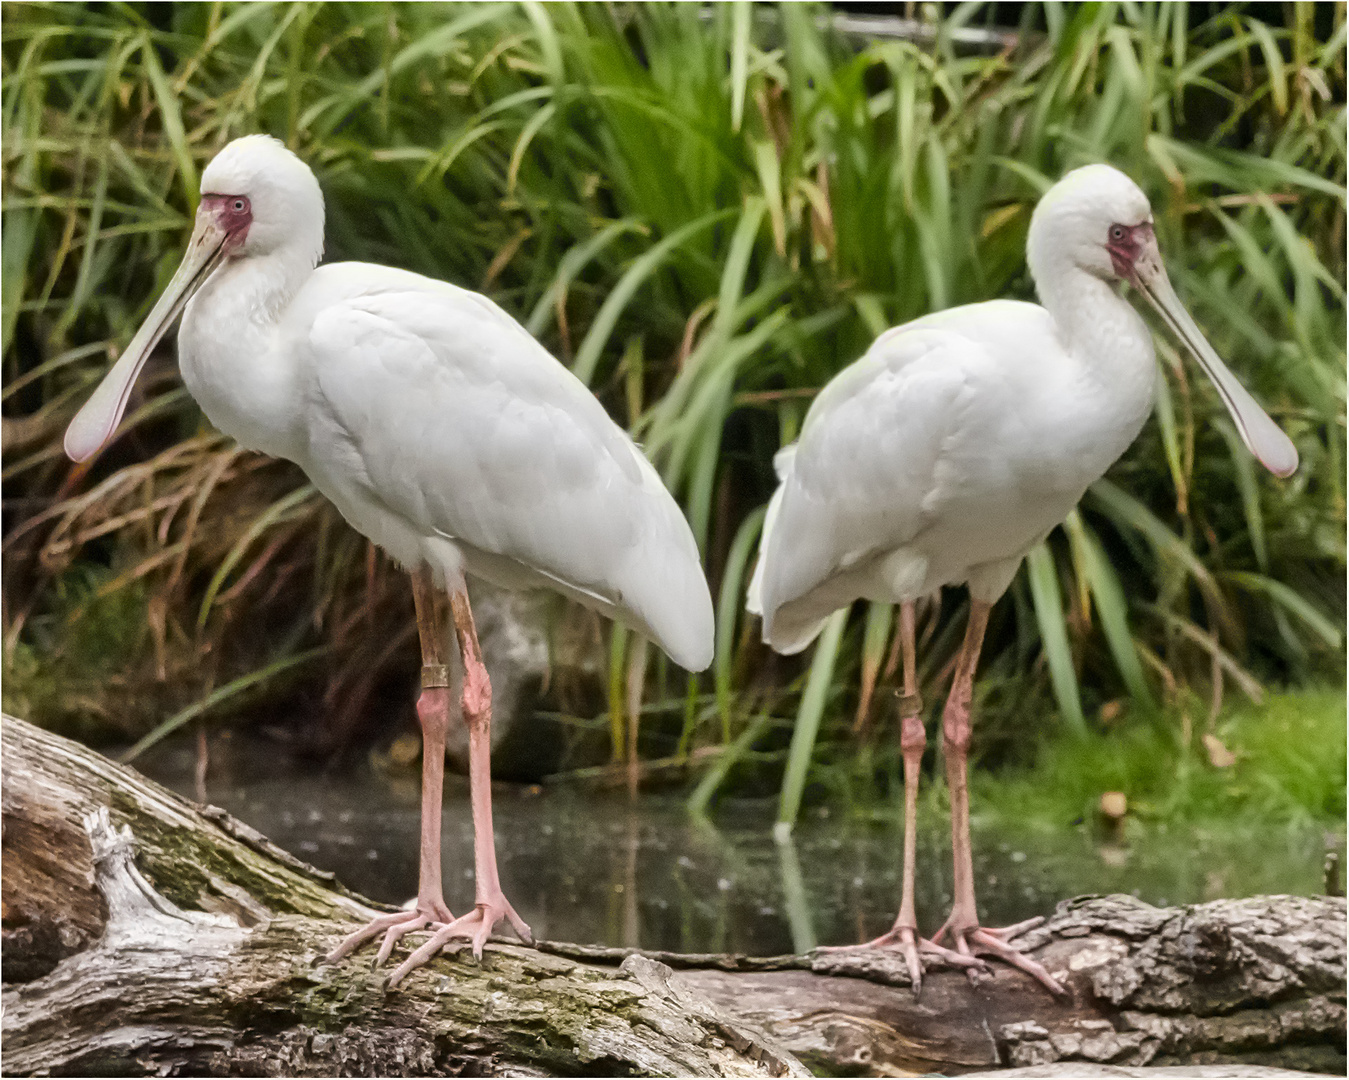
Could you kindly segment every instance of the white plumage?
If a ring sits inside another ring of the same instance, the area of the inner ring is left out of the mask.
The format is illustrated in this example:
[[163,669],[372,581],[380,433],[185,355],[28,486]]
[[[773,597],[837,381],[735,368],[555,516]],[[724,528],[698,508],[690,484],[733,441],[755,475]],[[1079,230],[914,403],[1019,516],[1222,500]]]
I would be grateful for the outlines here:
[[[648,461],[584,386],[503,310],[483,296],[402,270],[351,262],[315,269],[323,250],[324,206],[318,183],[309,168],[275,139],[249,135],[227,145],[203,171],[201,204],[183,262],[131,344],[67,429],[65,450],[76,461],[90,457],[114,434],[139,369],[181,312],[179,360],[184,382],[213,424],[244,446],[296,462],[351,524],[410,570],[423,665],[417,713],[423,734],[423,787],[418,896],[411,910],[377,917],[328,954],[334,963],[376,935],[384,936],[376,961],[383,962],[403,935],[431,926],[434,934],[391,974],[392,986],[455,938],[467,938],[478,955],[496,923],[506,919],[526,943],[532,934],[502,891],[495,857],[490,788],[491,693],[467,594],[465,571],[507,587],[550,587],[650,637],[680,665],[696,672],[712,662],[714,624],[710,597],[690,528]],[[459,706],[468,731],[470,791],[475,841],[475,907],[456,919],[444,902],[439,862],[445,736],[451,711],[449,666],[444,662],[451,622],[460,665]],[[436,585],[448,593],[448,608],[437,600]]]
[[[502,309],[479,294],[401,270],[355,262],[314,268],[322,249],[323,203],[309,168],[274,139],[252,135],[229,144],[202,173],[202,192],[248,193],[253,221],[239,250],[201,270],[179,334],[179,360],[185,384],[212,422],[246,446],[297,462],[354,527],[412,570],[425,562],[441,581],[461,569],[506,587],[550,587],[648,636],[687,670],[702,670],[712,661],[713,609],[690,528],[648,461],[585,387]],[[72,456],[87,456],[110,435],[118,420],[96,394],[67,437]],[[118,364],[127,388],[136,372]]]
[[[980,965],[973,952],[988,952],[1026,971],[1055,993],[1065,992],[1056,978],[1010,943],[1028,924],[993,931],[980,926],[976,909],[966,777],[973,681],[990,606],[1007,589],[1024,555],[1066,517],[1088,486],[1124,452],[1146,420],[1153,398],[1155,359],[1148,326],[1114,288],[1123,279],[1148,299],[1209,373],[1248,447],[1277,475],[1296,469],[1296,449],[1223,365],[1176,298],[1159,258],[1148,201],[1133,182],[1110,166],[1094,165],[1071,172],[1038,203],[1028,234],[1028,260],[1043,306],[999,300],[929,315],[882,334],[865,355],[830,381],[811,405],[798,443],[781,451],[775,461],[780,482],[768,508],[747,606],[762,615],[764,640],[780,652],[795,653],[809,645],[831,613],[859,598],[901,604],[898,640],[903,656],[903,692],[897,701],[906,793],[903,892],[893,929],[865,946],[897,949],[904,955],[915,992],[922,983],[922,954],[968,967]],[[970,587],[970,617],[942,720],[944,756],[951,803],[955,901],[950,916],[930,941],[918,935],[914,895],[917,789],[926,739],[916,668],[915,601],[945,585],[963,583]],[[949,933],[954,949],[937,944]]]
[[[927,595],[944,585],[968,583],[973,598],[992,603],[1007,589],[1025,553],[1066,517],[1090,483],[1103,474],[1136,437],[1152,407],[1156,362],[1148,327],[1111,284],[1119,277],[1104,244],[1112,224],[1151,229],[1147,198],[1126,176],[1107,166],[1088,166],[1065,178],[1037,207],[1029,234],[1029,262],[1045,306],[999,299],[936,313],[888,331],[820,392],[807,414],[798,444],[779,453],[780,485],[770,504],[748,606],[764,618],[764,639],[780,652],[794,653],[808,646],[830,613],[858,598],[899,603]],[[1282,476],[1296,467],[1296,452],[1215,357],[1197,330],[1183,335],[1229,400],[1239,391],[1236,416],[1243,434]],[[1160,260],[1141,288],[1174,323]]]

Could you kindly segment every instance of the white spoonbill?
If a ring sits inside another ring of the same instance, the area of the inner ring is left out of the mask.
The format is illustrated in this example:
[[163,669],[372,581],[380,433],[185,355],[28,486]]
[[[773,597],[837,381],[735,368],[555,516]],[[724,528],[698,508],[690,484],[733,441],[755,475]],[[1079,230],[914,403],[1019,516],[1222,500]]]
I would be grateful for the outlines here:
[[[1043,306],[1000,300],[935,313],[883,333],[864,356],[835,377],[813,401],[797,443],[780,451],[776,463],[781,482],[770,503],[748,607],[763,616],[763,639],[783,654],[804,650],[832,612],[859,598],[899,604],[905,692],[899,701],[906,798],[902,901],[894,927],[869,946],[897,948],[905,956],[916,993],[921,983],[920,953],[938,953],[967,966],[979,965],[975,951],[999,956],[1063,993],[1049,973],[1009,943],[1026,924],[997,931],[979,926],[970,849],[966,768],[972,684],[990,607],[1011,583],[1023,556],[1069,514],[1089,484],[1101,476],[1134,440],[1152,408],[1156,362],[1148,326],[1115,289],[1124,280],[1152,304],[1213,380],[1247,447],[1274,475],[1287,476],[1298,466],[1296,448],[1229,372],[1175,296],[1159,256],[1148,199],[1128,177],[1108,165],[1090,165],[1069,173],[1041,199],[1031,219],[1027,260]],[[914,601],[946,585],[962,583],[970,588],[970,615],[943,718],[943,742],[952,811],[955,906],[931,942],[918,936],[914,910],[915,815],[919,766],[926,741],[915,677]],[[934,944],[949,933],[955,952]]]
[[[377,918],[332,953],[335,960],[382,931],[381,963],[404,933],[430,926],[435,933],[392,974],[393,984],[455,937],[469,939],[477,955],[497,921],[505,917],[527,943],[531,934],[501,891],[494,850],[490,797],[490,693],[465,586],[465,572],[507,587],[549,587],[646,635],[689,671],[703,670],[712,660],[714,614],[691,530],[652,466],[585,387],[502,309],[479,294],[402,270],[354,262],[316,267],[324,246],[324,202],[311,169],[275,139],[255,134],[228,143],[202,174],[202,197],[186,256],[142,328],[66,431],[65,450],[77,462],[94,455],[115,432],[139,369],[181,310],[178,357],[185,384],[213,424],[246,447],[295,461],[351,524],[411,572],[423,661],[418,713],[424,739],[419,888],[415,910]],[[446,657],[445,591],[463,670],[462,713],[469,731],[471,800],[475,835],[476,908],[455,920],[444,903],[439,865],[444,743],[451,703]]]

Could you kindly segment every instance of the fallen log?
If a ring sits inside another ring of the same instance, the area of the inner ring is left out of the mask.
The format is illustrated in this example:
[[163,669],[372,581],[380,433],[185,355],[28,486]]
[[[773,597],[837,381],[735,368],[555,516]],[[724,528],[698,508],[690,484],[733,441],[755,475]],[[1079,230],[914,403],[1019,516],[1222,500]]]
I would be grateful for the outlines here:
[[810,1075],[789,1052],[668,978],[671,969],[640,957],[604,968],[514,945],[490,945],[480,964],[461,953],[446,956],[387,993],[384,970],[372,970],[368,952],[331,966],[320,960],[353,926],[377,913],[375,908],[220,810],[199,808],[90,750],[7,716],[3,721],[4,918],[3,1069],[4,1074],[407,1075]]
[[391,992],[364,953],[332,966],[319,960],[356,923],[378,908],[219,810],[193,804],[78,745],[6,716],[3,722],[4,918],[3,1070],[6,1074],[495,1075],[806,1075],[801,1060],[824,1073],[958,1072],[1056,1062],[1278,1064],[1345,1072],[1345,901],[1333,898],[1266,897],[1159,910],[1124,896],[1071,900],[1024,941],[1072,989],[1069,1001],[1058,1001],[1016,972],[999,968],[974,987],[960,972],[932,970],[915,1002],[901,963],[882,953],[765,958],[655,954],[554,942],[533,950],[494,940],[479,964],[463,952],[440,957]]
[[1126,1066],[1269,1065],[1345,1075],[1345,907],[1343,899],[1268,896],[1159,910],[1129,896],[1081,897],[1061,903],[1051,919],[1019,940],[1072,992],[1069,1001],[1058,1001],[1010,969],[999,966],[975,990],[955,971],[926,979],[921,1001],[867,979],[838,977],[837,956],[815,956],[811,970],[731,975],[710,969],[681,973],[686,985],[761,1027],[819,1072],[948,1072],[1067,1063],[1067,1075],[1081,1075],[1084,1063]]

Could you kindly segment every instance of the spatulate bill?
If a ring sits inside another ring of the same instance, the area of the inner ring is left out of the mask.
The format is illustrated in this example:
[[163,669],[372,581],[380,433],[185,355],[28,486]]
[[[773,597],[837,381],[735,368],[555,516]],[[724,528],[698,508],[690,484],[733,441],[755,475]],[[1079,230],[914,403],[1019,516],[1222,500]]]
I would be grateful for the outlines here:
[[1219,357],[1174,292],[1153,241],[1135,263],[1133,281],[1177,337],[1193,355],[1217,389],[1244,443],[1256,458],[1274,475],[1284,477],[1291,475],[1298,466],[1298,451],[1286,434],[1261,407]]
[[200,216],[183,259],[170,282],[127,348],[68,426],[64,439],[64,451],[73,461],[82,462],[96,454],[113,435],[125,411],[135,381],[155,347],[174,322],[193,295],[223,258],[227,233],[208,218]]

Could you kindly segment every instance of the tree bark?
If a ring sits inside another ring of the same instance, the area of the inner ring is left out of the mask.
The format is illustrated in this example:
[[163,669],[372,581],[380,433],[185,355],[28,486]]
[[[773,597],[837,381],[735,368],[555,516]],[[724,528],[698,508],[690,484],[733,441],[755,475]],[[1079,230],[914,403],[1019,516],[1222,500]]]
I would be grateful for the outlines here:
[[87,749],[8,716],[3,720],[4,917],[3,1070],[4,1074],[401,1075],[570,1075],[809,1076],[790,1052],[669,978],[670,968],[636,955],[614,969],[507,944],[490,945],[479,965],[466,952],[444,956],[388,993],[366,950],[334,966],[320,960],[353,926],[376,914],[376,905],[357,897],[222,811],[195,806]]
[[950,1072],[1064,1064],[1067,1071],[1043,1075],[1085,1075],[1083,1064],[1124,1066],[1233,1065],[1266,1065],[1345,1075],[1345,904],[1343,898],[1267,896],[1160,910],[1126,895],[1063,901],[1048,922],[1019,939],[1071,992],[1068,1001],[1057,1000],[1023,975],[999,964],[976,989],[958,972],[937,972],[925,978],[921,1001],[870,980],[882,977],[907,984],[901,973],[877,969],[864,978],[843,977],[837,954],[816,955],[811,970],[729,975],[719,971],[680,972],[687,986],[766,1030],[819,1073]]
[[7,1074],[418,1075],[806,1075],[801,1061],[826,1074],[960,1073],[1007,1066],[1265,1064],[1345,1072],[1345,905],[1341,898],[1261,897],[1162,910],[1122,896],[1077,898],[1021,940],[1072,992],[1060,1002],[1016,971],[999,967],[975,986],[959,971],[930,970],[920,1002],[913,1000],[902,961],[880,952],[768,958],[668,955],[546,941],[537,950],[494,941],[479,965],[465,952],[440,957],[390,992],[366,951],[330,967],[319,960],[341,937],[378,908],[216,808],[199,807],[84,748],[7,716],[3,722],[4,918],[3,1071]]

